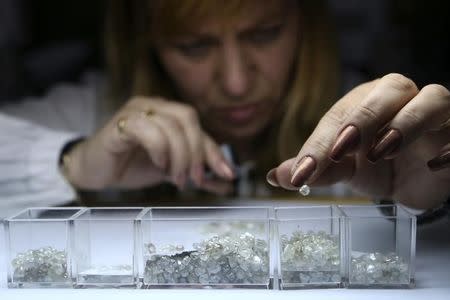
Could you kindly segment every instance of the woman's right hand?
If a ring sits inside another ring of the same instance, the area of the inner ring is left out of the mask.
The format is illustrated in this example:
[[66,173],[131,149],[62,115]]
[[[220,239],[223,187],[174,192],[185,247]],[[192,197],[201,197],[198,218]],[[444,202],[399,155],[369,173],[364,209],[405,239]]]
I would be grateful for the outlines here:
[[[196,110],[189,105],[159,98],[152,98],[136,97],[127,102],[106,125],[93,136],[76,146],[71,152],[66,176],[75,187],[85,189],[100,189],[108,187],[135,188],[154,185],[165,182],[171,182],[182,190],[189,178],[198,188],[219,194],[226,194],[232,191],[231,181],[234,177],[233,170],[222,154],[217,144],[201,129]],[[214,179],[206,178],[204,172],[205,166],[218,176]]]

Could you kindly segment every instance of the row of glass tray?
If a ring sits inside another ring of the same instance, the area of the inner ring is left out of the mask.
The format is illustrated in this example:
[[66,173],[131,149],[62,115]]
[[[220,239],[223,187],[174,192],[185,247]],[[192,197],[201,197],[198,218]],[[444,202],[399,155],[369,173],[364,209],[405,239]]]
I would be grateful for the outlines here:
[[135,208],[130,207],[112,208],[31,208],[5,220],[5,240],[8,288],[67,287],[73,288],[96,287],[167,288],[180,287],[205,288],[228,288],[232,287],[278,289],[315,288],[409,288],[414,286],[414,271],[416,222],[415,217],[396,205],[372,206],[343,206],[326,205],[275,208],[263,207],[163,207]]

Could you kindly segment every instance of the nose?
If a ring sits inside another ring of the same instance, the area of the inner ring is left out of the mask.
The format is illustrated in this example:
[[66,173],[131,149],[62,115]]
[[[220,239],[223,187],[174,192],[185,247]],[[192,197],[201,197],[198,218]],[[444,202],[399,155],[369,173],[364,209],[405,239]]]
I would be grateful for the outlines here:
[[240,98],[246,95],[250,87],[250,82],[249,73],[248,62],[245,61],[244,53],[237,43],[230,43],[223,46],[223,53],[221,78],[223,91],[228,97],[233,98]]

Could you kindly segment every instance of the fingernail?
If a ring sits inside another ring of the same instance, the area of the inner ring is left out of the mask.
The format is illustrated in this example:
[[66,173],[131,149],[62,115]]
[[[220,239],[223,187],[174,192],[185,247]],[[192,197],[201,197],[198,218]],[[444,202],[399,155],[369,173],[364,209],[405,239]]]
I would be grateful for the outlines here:
[[399,130],[394,129],[390,129],[374,146],[372,146],[367,155],[367,159],[371,162],[374,163],[380,159],[392,153],[401,145],[402,141],[402,135]]
[[299,157],[297,157],[294,163],[291,167],[290,172],[291,178],[297,169],[301,160]]
[[315,161],[312,157],[308,156],[304,156],[300,161],[291,179],[291,184],[298,187],[304,184],[306,180],[310,178],[316,168],[316,163]]
[[329,155],[330,159],[338,163],[344,156],[346,154],[351,150],[355,149],[358,145],[360,141],[360,137],[359,130],[353,125],[349,125],[340,133],[335,142]]
[[438,156],[427,162],[427,164],[430,170],[435,171],[437,171],[445,168],[450,167],[450,150],[446,150]]
[[274,168],[269,171],[266,176],[266,179],[269,184],[274,187],[278,187],[280,186],[276,177],[276,172],[275,174],[276,169]]
[[222,175],[230,179],[233,179],[234,177],[234,173],[232,169],[224,162],[221,162],[220,165],[220,170],[222,171]]

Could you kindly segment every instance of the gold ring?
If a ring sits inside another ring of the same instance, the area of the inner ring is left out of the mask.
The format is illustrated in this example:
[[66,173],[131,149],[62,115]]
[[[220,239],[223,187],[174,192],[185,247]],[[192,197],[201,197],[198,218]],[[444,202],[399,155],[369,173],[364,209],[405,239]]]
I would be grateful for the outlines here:
[[125,130],[126,124],[126,118],[122,118],[117,121],[117,128],[119,132],[119,133],[123,134]]

